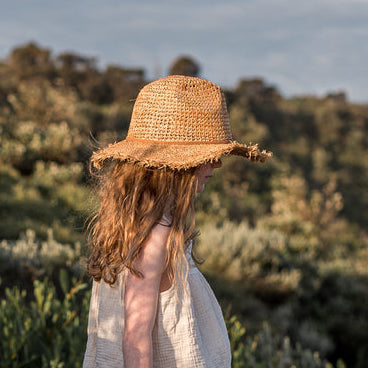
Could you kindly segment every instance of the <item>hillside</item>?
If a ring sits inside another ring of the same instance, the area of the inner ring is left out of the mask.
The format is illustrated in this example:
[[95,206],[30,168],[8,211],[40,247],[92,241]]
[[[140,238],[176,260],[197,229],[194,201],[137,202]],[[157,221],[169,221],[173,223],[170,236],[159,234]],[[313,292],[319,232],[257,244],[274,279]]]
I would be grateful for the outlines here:
[[[196,220],[202,234],[197,245],[197,253],[206,260],[202,267],[227,313],[236,314],[251,337],[266,329],[275,340],[275,346],[280,347],[285,336],[289,337],[295,358],[298,350],[318,351],[322,364],[325,358],[336,364],[338,358],[343,358],[347,367],[364,368],[368,359],[368,269],[368,237],[366,227],[368,220],[368,105],[351,104],[341,92],[320,98],[311,96],[286,98],[261,79],[239,80],[234,90],[225,90],[234,136],[241,142],[255,142],[275,154],[268,164],[256,165],[235,157],[224,159],[223,166],[209,183],[206,191],[198,197]],[[148,82],[142,69],[127,69],[116,65],[100,70],[93,59],[69,53],[54,56],[50,51],[35,44],[27,44],[14,49],[0,64],[0,258],[1,296],[5,298],[5,288],[16,286],[27,290],[31,298],[34,280],[53,280],[60,295],[67,289],[60,280],[60,271],[87,281],[80,263],[85,254],[84,239],[85,222],[96,204],[88,172],[88,160],[93,150],[125,136],[128,126],[134,99],[142,86]],[[194,61],[178,59],[171,71],[198,73]]]

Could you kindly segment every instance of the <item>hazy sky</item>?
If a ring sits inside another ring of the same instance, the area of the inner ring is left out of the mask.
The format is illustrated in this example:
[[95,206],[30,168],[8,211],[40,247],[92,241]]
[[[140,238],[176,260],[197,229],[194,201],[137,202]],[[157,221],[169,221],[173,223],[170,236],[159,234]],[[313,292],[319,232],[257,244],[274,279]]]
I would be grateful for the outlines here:
[[172,60],[181,55],[189,55],[201,65],[202,76],[226,87],[234,87],[239,79],[260,76],[268,83],[277,87],[285,95],[314,94],[323,95],[328,92],[342,90],[346,91],[350,100],[368,103],[368,0],[310,0],[304,1],[286,0],[132,0],[0,0],[0,58],[5,58],[12,48],[33,40],[43,47],[50,48],[54,55],[64,51],[73,51],[81,55],[97,57],[100,66],[112,63],[127,67],[143,67],[148,78],[166,75]]

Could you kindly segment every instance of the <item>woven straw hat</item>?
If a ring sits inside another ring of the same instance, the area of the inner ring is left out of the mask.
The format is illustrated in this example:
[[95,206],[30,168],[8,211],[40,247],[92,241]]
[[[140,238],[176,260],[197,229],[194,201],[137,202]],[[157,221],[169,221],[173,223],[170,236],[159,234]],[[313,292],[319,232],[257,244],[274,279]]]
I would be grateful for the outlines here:
[[151,82],[142,89],[136,99],[129,128],[126,139],[108,146],[95,152],[92,157],[92,162],[97,169],[101,169],[105,162],[113,159],[132,162],[148,167],[179,169],[186,169],[219,159],[223,155],[231,154],[242,156],[250,160],[263,162],[270,157],[271,153],[264,151],[260,151],[257,145],[240,144],[233,139],[229,123],[229,117],[223,92],[220,87],[210,82],[199,78],[175,75]]

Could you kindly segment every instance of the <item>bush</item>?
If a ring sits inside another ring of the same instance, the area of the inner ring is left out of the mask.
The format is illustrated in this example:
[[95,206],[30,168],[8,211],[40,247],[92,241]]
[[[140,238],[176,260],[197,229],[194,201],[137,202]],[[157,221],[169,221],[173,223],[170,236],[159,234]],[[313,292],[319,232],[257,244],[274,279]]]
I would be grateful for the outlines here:
[[[70,283],[66,270],[60,270],[59,282],[63,294],[59,299],[55,287],[47,278],[42,281],[36,280],[33,285],[31,300],[27,303],[27,292],[17,287],[5,288],[5,295],[0,304],[0,332],[3,337],[0,341],[0,368],[34,367],[51,368],[81,368],[86,344],[88,313],[90,294],[88,284],[74,278]],[[280,346],[278,337],[273,336],[268,325],[264,325],[263,329],[254,337],[246,336],[246,332],[244,327],[236,316],[229,316],[227,323],[232,352],[232,367],[237,368],[333,368],[332,365],[320,359],[317,353],[302,349],[299,345],[294,349],[286,336]],[[340,363],[339,368],[345,367]]]
[[[283,338],[277,337],[273,334],[269,325],[265,323],[260,331],[253,337],[246,335],[246,329],[235,315],[229,317],[226,321],[231,344],[232,356],[232,367],[235,368],[325,368],[333,368],[333,365],[325,360],[320,358],[317,351],[314,352],[308,349],[303,349],[298,343],[295,348],[291,344],[290,340],[287,336]],[[345,366],[340,359],[336,368],[344,368]]]
[[79,275],[83,275],[84,271],[80,268],[82,256],[82,245],[78,242],[72,245],[58,242],[54,239],[52,228],[48,230],[48,236],[46,241],[38,239],[34,231],[29,228],[17,241],[4,240],[0,242],[0,262],[1,276],[5,285],[21,285],[30,291],[33,281],[45,277],[57,279],[59,270],[64,268],[68,269],[69,274]]
[[88,285],[74,278],[70,284],[66,270],[60,272],[60,283],[63,294],[60,300],[57,296],[55,287],[47,278],[43,281],[35,280],[32,298],[29,304],[27,300],[27,294],[25,290],[21,290],[17,287],[5,289],[5,298],[1,300],[0,315],[0,332],[3,337],[0,342],[0,367],[4,368],[35,367],[47,367],[54,368],[73,367],[77,368],[82,366],[82,360],[86,342],[86,333],[89,302],[89,294],[86,290]]
[[[330,246],[335,248],[331,252],[325,253],[323,257],[311,247],[290,247],[292,236],[295,240],[295,233],[282,232],[270,225],[269,218],[252,227],[246,221],[239,224],[224,222],[220,227],[208,223],[201,227],[202,233],[197,246],[197,253],[206,260],[201,267],[208,277],[222,305],[231,307],[234,312],[241,316],[251,334],[259,334],[264,320],[268,322],[278,336],[288,336],[295,343],[295,347],[319,352],[321,359],[326,358],[334,361],[341,357],[354,368],[364,368],[368,352],[365,342],[367,338],[368,315],[366,307],[368,298],[368,274],[366,266],[368,258],[368,253],[364,243],[359,247],[350,248],[349,257],[344,258],[340,257],[348,247],[341,244],[344,239],[334,239],[334,234],[329,235]],[[284,217],[291,220],[293,216]]]

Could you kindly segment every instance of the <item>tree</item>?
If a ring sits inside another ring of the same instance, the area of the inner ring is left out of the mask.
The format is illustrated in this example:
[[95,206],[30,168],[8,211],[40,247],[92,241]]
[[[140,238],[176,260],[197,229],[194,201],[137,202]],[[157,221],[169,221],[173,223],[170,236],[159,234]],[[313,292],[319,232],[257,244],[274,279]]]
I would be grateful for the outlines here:
[[48,79],[52,78],[55,74],[54,66],[51,57],[49,49],[39,47],[36,43],[31,42],[13,50],[10,56],[7,61],[10,66],[15,72],[18,77],[22,79],[28,78],[41,77],[45,77]]
[[198,64],[191,57],[187,56],[182,56],[174,60],[174,61],[171,65],[169,74],[172,75],[181,75],[197,77],[200,73],[200,68]]
[[144,76],[144,70],[139,68],[135,69],[131,69],[123,68],[119,66],[115,65],[109,65],[104,73],[104,77],[107,82],[112,89],[115,102],[116,101],[126,102],[137,97],[139,91],[146,83]]

